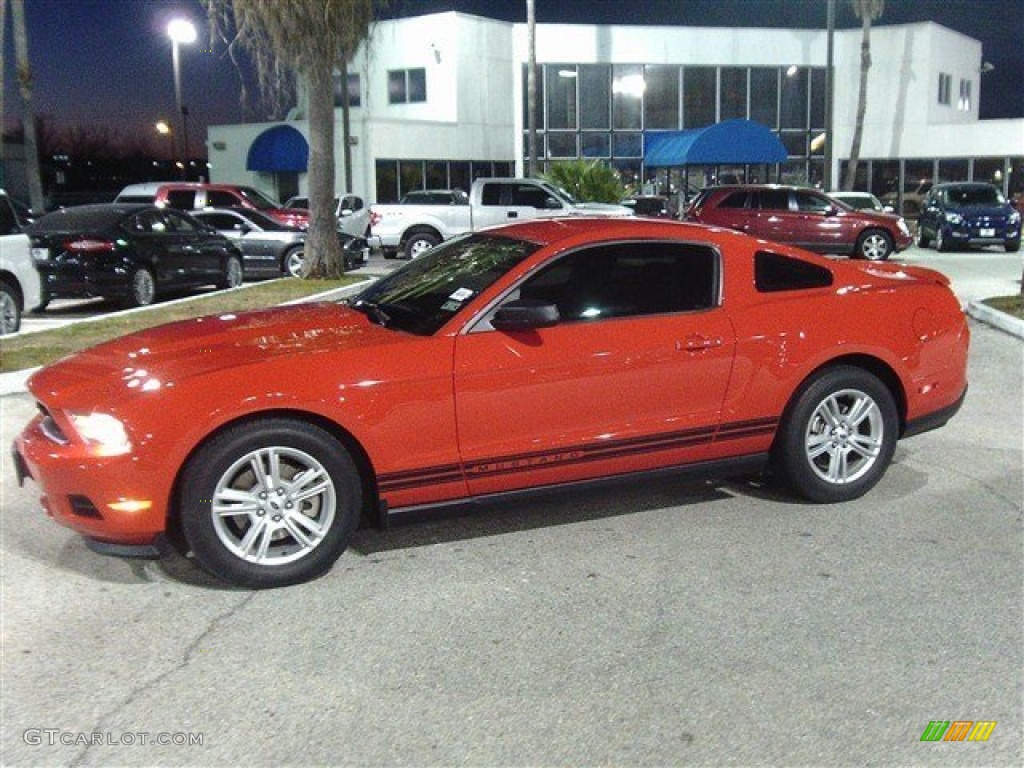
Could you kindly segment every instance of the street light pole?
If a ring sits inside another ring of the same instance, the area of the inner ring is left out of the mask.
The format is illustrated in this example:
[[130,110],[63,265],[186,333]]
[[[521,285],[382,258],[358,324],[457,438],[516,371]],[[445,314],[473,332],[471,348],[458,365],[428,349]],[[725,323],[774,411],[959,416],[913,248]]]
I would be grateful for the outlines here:
[[188,110],[183,103],[182,96],[179,45],[184,44],[192,44],[197,38],[197,33],[194,25],[186,19],[173,19],[167,27],[167,33],[172,42],[172,60],[177,110],[181,117],[183,177],[187,179],[187,172],[189,161],[188,132],[187,124]]

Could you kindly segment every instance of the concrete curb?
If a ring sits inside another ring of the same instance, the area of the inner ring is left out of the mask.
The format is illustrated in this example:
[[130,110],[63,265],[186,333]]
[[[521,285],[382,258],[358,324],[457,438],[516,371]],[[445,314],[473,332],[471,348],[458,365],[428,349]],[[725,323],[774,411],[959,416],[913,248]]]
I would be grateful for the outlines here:
[[1024,339],[1024,319],[1017,318],[978,301],[969,301],[967,307],[967,314],[980,321],[1019,338]]

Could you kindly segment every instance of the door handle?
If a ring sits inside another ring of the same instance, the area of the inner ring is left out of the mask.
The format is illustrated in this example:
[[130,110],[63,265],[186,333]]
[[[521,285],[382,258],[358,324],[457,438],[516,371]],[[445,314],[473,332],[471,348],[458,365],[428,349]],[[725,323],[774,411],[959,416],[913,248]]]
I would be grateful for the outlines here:
[[518,212],[516,211],[508,211],[507,214],[507,218],[513,219],[518,217]]
[[723,343],[723,339],[719,337],[710,338],[700,334],[691,334],[686,337],[685,341],[677,341],[676,345],[677,351],[685,351],[693,353],[700,352],[721,346]]

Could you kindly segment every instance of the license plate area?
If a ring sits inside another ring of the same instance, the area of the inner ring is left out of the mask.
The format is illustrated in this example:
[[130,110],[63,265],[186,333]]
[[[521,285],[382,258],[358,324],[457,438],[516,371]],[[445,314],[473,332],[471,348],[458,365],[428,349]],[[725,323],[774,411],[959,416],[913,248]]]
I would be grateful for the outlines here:
[[995,237],[996,232],[994,228],[981,228],[979,231],[979,237]]
[[50,260],[50,248],[34,247],[31,250],[31,255],[34,260],[44,262]]

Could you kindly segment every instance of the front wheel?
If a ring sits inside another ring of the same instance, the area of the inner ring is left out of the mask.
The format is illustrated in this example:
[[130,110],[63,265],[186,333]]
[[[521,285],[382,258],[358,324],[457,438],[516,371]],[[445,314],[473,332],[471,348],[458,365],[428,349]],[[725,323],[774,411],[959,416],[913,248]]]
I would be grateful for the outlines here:
[[241,286],[244,278],[243,267],[241,262],[237,256],[230,256],[226,259],[224,274],[217,284],[218,289],[236,288]]
[[20,329],[21,311],[18,297],[6,283],[0,282],[0,335],[15,333]]
[[887,259],[893,251],[893,239],[888,233],[881,230],[868,230],[859,237],[856,246],[857,255],[871,261],[882,261]]
[[799,494],[816,502],[833,503],[858,498],[872,488],[884,474],[893,456],[898,436],[899,418],[893,395],[880,380],[863,369],[850,366],[839,366],[821,371],[804,384],[787,407],[780,426],[773,455],[775,466],[784,481]]
[[134,273],[132,277],[130,299],[132,304],[138,307],[147,306],[153,303],[156,291],[156,287],[155,280],[152,273],[146,268],[139,268]]
[[915,245],[920,248],[925,249],[929,246],[930,240],[928,236],[925,233],[923,224],[919,222],[915,238]]
[[949,244],[944,234],[943,228],[941,225],[937,227],[935,235],[935,249],[940,252],[945,252],[949,250]]
[[1011,253],[1019,251],[1021,246],[1021,240],[1018,236],[1018,238],[1010,240],[1005,241],[1005,251]]
[[201,566],[228,583],[253,588],[280,587],[309,580],[327,572],[345,549],[359,519],[362,501],[361,483],[356,467],[343,446],[333,436],[316,426],[295,419],[264,419],[229,429],[206,444],[190,460],[182,476],[180,514],[185,539]]

